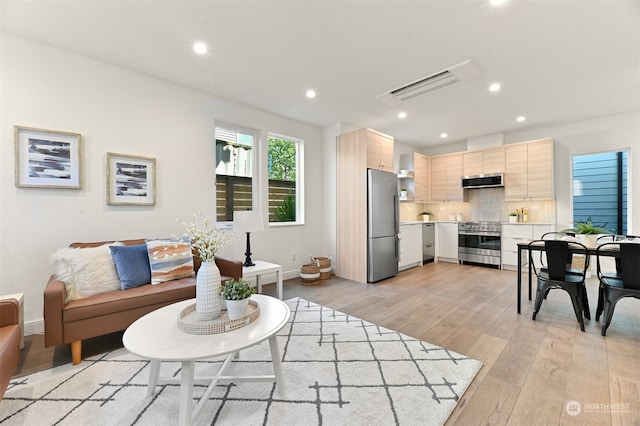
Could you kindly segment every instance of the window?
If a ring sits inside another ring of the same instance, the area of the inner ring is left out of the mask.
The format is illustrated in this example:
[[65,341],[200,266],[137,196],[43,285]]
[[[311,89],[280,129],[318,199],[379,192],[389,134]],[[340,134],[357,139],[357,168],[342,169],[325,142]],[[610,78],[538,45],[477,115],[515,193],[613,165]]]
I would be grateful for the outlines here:
[[590,218],[594,225],[608,229],[613,233],[625,235],[627,231],[627,168],[628,152],[622,151],[573,157],[573,216],[574,222],[585,222]]
[[215,132],[216,154],[216,222],[233,222],[233,211],[244,210],[253,210],[253,190],[254,186],[253,177],[254,172],[253,168],[255,151],[256,133],[225,125],[224,127],[216,127]]
[[269,221],[271,223],[293,223],[300,224],[304,223],[303,209],[302,178],[302,162],[303,140],[273,134],[269,134],[268,141]]

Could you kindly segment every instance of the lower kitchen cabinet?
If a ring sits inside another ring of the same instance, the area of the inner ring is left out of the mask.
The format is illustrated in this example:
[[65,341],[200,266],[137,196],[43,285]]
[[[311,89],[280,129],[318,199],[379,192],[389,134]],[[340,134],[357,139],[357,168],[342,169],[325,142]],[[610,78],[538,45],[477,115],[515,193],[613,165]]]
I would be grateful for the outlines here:
[[416,266],[422,265],[422,233],[421,224],[400,224],[399,243],[399,249],[400,253],[399,258],[399,270],[407,269]]
[[436,222],[436,262],[447,262],[458,263],[458,223],[456,222],[449,223],[443,222]]
[[[540,238],[544,233],[553,231],[556,226],[549,224],[503,224],[501,235],[501,260],[503,269],[507,269],[516,270],[518,261],[517,256],[518,250],[517,245],[518,243]],[[527,266],[528,259],[522,259],[522,266]],[[526,252],[522,252],[524,257]]]

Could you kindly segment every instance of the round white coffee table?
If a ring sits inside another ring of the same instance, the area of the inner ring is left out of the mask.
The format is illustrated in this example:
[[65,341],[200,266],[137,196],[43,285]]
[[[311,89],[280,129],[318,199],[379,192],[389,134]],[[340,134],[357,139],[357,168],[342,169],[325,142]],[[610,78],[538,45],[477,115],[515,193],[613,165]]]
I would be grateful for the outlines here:
[[[290,309],[284,302],[273,297],[256,294],[251,298],[259,304],[260,314],[254,322],[237,330],[218,334],[204,335],[195,335],[181,331],[177,324],[177,317],[186,306],[195,303],[195,299],[175,303],[146,314],[128,327],[123,336],[124,346],[132,353],[151,360],[148,390],[148,395],[153,395],[157,384],[180,384],[179,425],[189,425],[196,418],[203,404],[219,382],[244,381],[275,381],[279,392],[283,397],[285,390],[276,333],[284,327],[290,317]],[[238,351],[260,343],[269,338],[274,375],[244,377],[240,376],[224,376],[224,372]],[[194,365],[196,360],[211,358],[228,354],[215,376],[194,378]],[[172,377],[158,378],[161,361],[178,361],[182,363],[180,380]],[[193,387],[195,383],[209,385],[192,411]]]

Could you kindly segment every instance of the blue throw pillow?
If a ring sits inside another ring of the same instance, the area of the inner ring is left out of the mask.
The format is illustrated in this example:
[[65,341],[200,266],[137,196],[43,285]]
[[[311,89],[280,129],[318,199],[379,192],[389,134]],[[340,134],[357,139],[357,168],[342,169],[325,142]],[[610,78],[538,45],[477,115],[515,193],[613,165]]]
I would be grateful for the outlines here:
[[121,246],[110,246],[111,253],[113,258],[121,285],[122,290],[138,287],[151,282],[151,274],[149,258],[146,244],[137,244],[139,245]]

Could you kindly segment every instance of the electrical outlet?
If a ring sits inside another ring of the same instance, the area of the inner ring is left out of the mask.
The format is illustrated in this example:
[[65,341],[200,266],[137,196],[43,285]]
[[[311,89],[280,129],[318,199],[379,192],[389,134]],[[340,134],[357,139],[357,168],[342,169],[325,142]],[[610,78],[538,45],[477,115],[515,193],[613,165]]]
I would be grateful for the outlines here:
[[540,206],[536,205],[532,206],[531,207],[531,211],[538,211],[540,210]]
[[297,253],[293,252],[291,254],[291,260],[294,261],[296,260],[296,254]]

